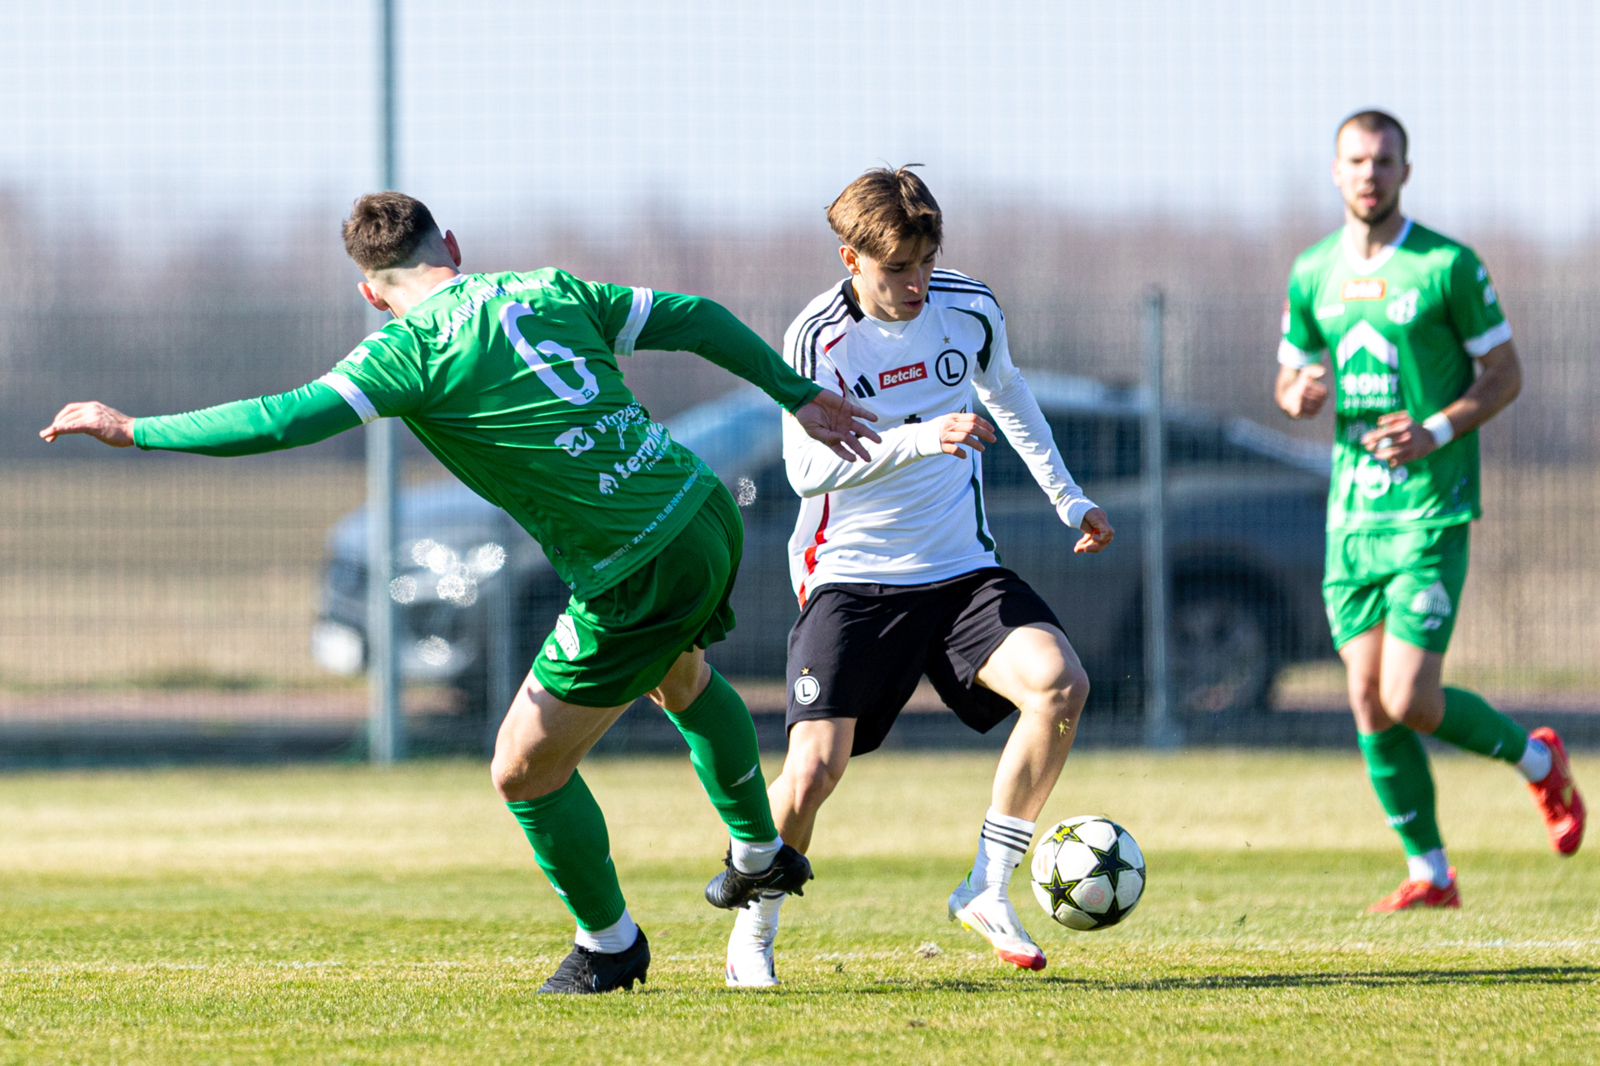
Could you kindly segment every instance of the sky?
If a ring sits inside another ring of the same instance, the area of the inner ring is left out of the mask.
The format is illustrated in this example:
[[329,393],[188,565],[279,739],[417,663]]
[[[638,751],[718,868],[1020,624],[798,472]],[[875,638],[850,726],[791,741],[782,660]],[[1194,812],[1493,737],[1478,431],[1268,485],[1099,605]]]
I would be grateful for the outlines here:
[[[945,207],[1029,203],[1113,222],[1156,215],[1194,224],[1268,225],[1289,211],[1338,213],[1327,171],[1337,120],[1362,106],[1388,107],[1410,126],[1415,170],[1407,207],[1433,224],[1465,234],[1508,226],[1555,245],[1588,234],[1599,220],[1600,15],[1591,2],[1185,0],[922,2],[548,2],[399,0],[400,182],[458,227],[557,225],[623,232],[642,207],[667,205],[687,222],[745,229],[814,218],[848,180],[872,164],[919,162]],[[353,197],[378,185],[376,0],[301,0],[245,5],[186,0],[0,0],[0,187],[45,222],[176,237],[230,230],[267,242],[305,221],[337,217]]]

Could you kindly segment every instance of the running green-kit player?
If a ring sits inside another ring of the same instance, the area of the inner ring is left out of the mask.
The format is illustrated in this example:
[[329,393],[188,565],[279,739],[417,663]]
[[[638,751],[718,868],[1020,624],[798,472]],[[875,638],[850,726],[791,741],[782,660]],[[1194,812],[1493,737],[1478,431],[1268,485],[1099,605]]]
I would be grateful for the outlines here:
[[1580,845],[1586,816],[1560,738],[1548,727],[1529,733],[1474,692],[1442,685],[1442,658],[1449,645],[1468,568],[1469,524],[1480,516],[1478,427],[1512,401],[1520,387],[1520,368],[1496,289],[1474,251],[1401,215],[1399,192],[1409,174],[1404,130],[1392,116],[1371,110],[1346,119],[1337,136],[1334,178],[1346,202],[1346,225],[1301,254],[1291,269],[1279,356],[1278,403],[1291,417],[1311,417],[1324,405],[1330,376],[1336,417],[1323,591],[1334,642],[1347,666],[1351,701],[1371,782],[1408,855],[1408,879],[1371,910],[1382,912],[1422,906],[1459,906],[1460,897],[1435,818],[1435,788],[1419,733],[1517,766],[1529,783],[1555,851],[1570,856]]
[[573,594],[502,724],[491,769],[495,784],[531,843],[538,863],[577,922],[574,948],[541,991],[604,993],[645,979],[649,944],[628,913],[611,857],[605,820],[576,765],[628,704],[647,693],[661,705],[688,742],[694,768],[731,837],[725,868],[706,888],[708,901],[732,910],[764,891],[798,892],[811,873],[805,857],[779,840],[769,808],[752,721],[740,696],[705,663],[704,650],[734,627],[729,601],[741,556],[743,528],[734,500],[712,471],[649,416],[624,384],[617,359],[638,349],[692,351],[756,384],[839,456],[865,455],[858,438],[877,439],[855,416],[872,417],[795,374],[769,346],[718,304],[702,298],[585,281],[560,270],[461,275],[459,247],[420,202],[395,192],[358,199],[344,232],[346,247],[366,276],[361,292],[376,307],[396,316],[317,381],[289,392],[176,415],[131,418],[100,403],[68,404],[41,437],[82,432],[114,445],[234,457],[309,444],[381,417],[399,417],[447,468],[478,494],[504,509],[538,541]]

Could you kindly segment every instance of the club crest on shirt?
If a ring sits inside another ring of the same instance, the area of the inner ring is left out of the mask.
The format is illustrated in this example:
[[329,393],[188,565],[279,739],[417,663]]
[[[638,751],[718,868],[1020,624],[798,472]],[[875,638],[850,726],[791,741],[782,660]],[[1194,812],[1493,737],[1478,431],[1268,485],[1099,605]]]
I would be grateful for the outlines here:
[[803,675],[794,683],[794,692],[796,701],[803,705],[809,705],[815,701],[820,693],[820,684],[815,677],[808,675]]
[[1349,279],[1344,282],[1341,289],[1341,297],[1342,301],[1381,300],[1386,294],[1386,280],[1381,278],[1368,278],[1364,279]]
[[879,374],[879,389],[885,389],[904,384],[926,379],[928,375],[926,365],[923,361],[917,363],[886,371]]
[[940,382],[947,386],[953,386],[960,383],[965,378],[968,367],[968,359],[964,353],[956,349],[946,349],[935,359],[935,372]]
[[1391,300],[1386,309],[1386,314],[1390,321],[1403,325],[1411,322],[1416,316],[1418,308],[1419,290],[1413,289],[1396,296]]

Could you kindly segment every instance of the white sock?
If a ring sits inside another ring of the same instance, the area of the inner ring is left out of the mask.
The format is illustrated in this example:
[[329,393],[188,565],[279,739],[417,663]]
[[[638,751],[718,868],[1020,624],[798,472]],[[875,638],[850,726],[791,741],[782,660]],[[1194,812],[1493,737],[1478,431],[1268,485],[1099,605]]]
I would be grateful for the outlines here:
[[588,930],[578,927],[574,939],[577,946],[593,951],[611,954],[622,952],[632,947],[638,936],[639,930],[626,908],[621,917],[614,925],[598,930]]
[[1529,783],[1536,783],[1548,776],[1552,768],[1552,755],[1548,746],[1538,738],[1530,737],[1523,755],[1516,764],[1518,770]]
[[988,887],[999,887],[1002,893],[1006,893],[1012,873],[1025,856],[1036,827],[1035,822],[1003,814],[992,806],[986,812],[973,867],[973,882]]
[[1435,848],[1421,855],[1408,856],[1407,861],[1409,879],[1413,881],[1429,881],[1436,887],[1442,888],[1450,885],[1449,866],[1444,848]]
[[785,893],[764,893],[759,894],[755,901],[737,912],[735,922],[735,933],[754,939],[771,939],[776,935],[780,909],[786,897]]
[[731,854],[734,868],[743,873],[754,874],[766,871],[771,865],[783,842],[780,836],[767,843],[744,842],[735,839],[731,840]]

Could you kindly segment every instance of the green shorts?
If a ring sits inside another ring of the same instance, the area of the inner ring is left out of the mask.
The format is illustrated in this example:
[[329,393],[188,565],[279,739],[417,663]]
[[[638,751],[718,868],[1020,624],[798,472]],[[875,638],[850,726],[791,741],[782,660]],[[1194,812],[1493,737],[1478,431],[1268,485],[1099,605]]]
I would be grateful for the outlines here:
[[1381,622],[1390,634],[1424,650],[1443,654],[1448,648],[1468,567],[1470,527],[1465,523],[1446,527],[1392,532],[1328,532],[1323,596],[1336,649]]
[[682,653],[723,640],[736,624],[730,600],[741,558],[744,532],[737,506],[726,488],[719,483],[686,526],[653,558],[621,582],[581,602],[574,596],[534,660],[533,675],[541,686],[565,702],[596,708],[625,705],[656,688]]

